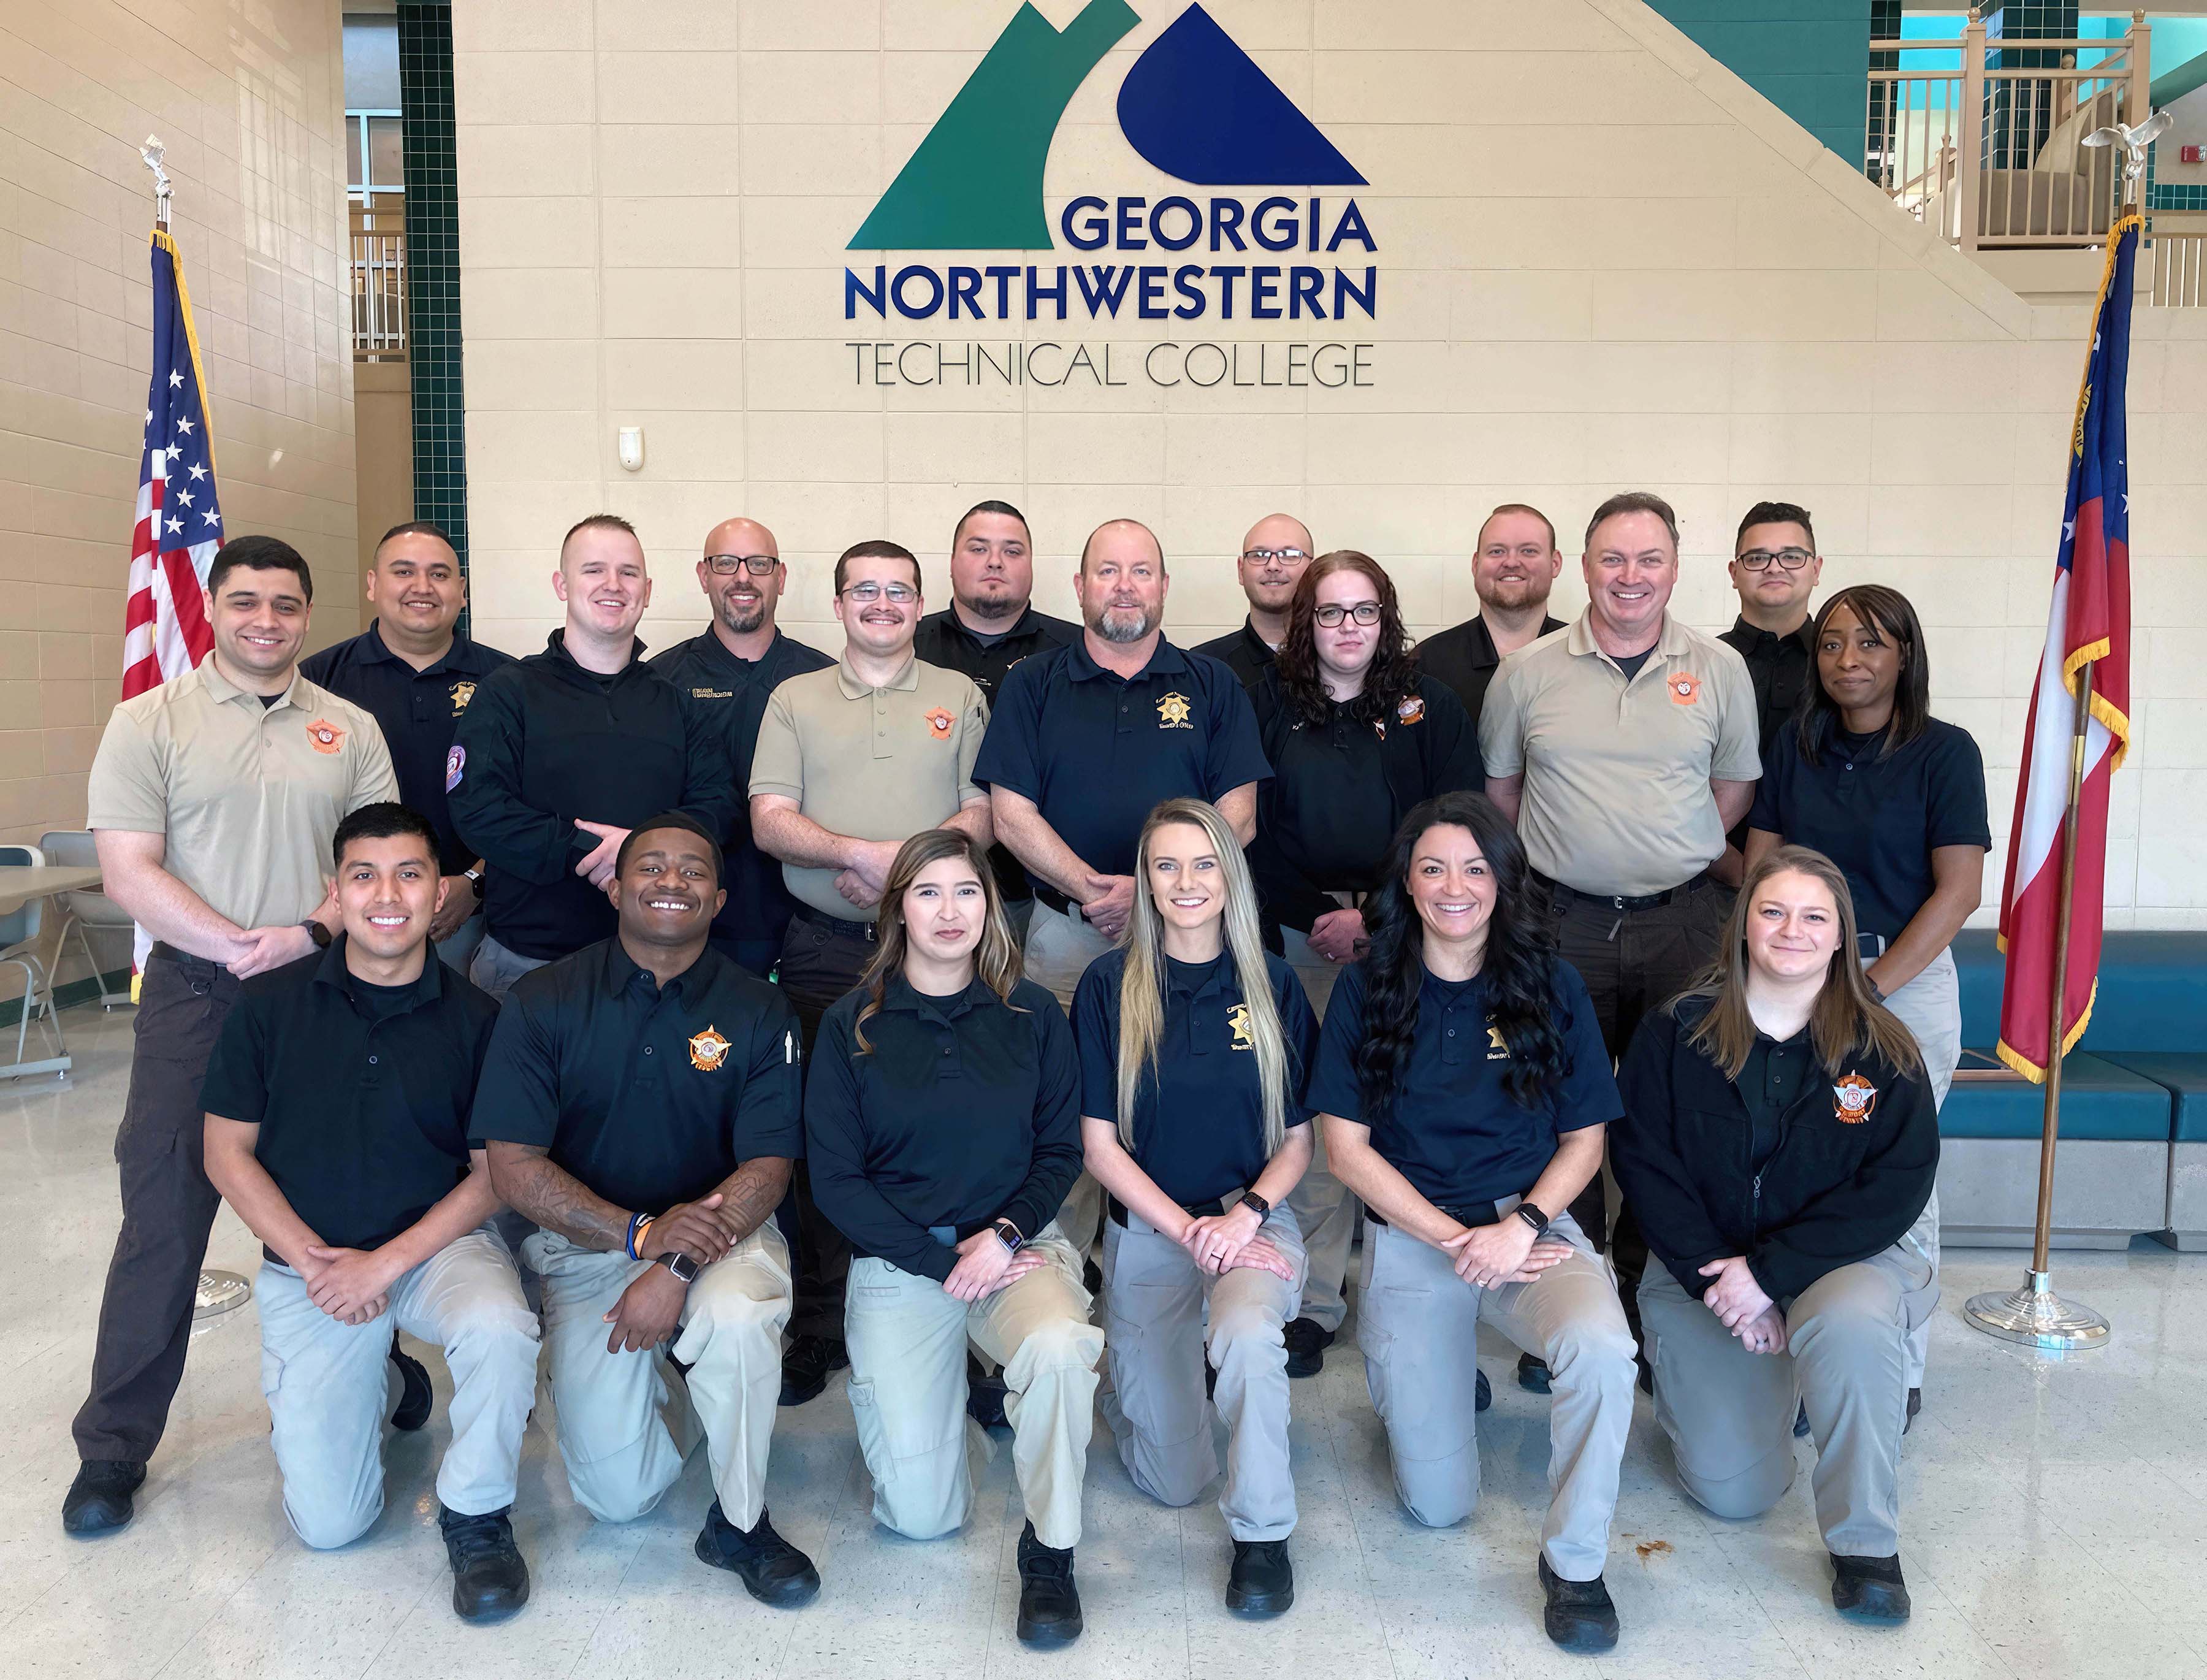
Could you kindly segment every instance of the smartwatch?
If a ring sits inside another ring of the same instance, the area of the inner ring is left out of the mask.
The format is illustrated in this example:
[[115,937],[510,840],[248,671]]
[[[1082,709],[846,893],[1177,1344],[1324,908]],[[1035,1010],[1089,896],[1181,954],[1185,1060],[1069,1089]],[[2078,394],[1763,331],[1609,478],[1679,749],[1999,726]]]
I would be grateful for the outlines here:
[[313,947],[318,950],[326,950],[333,942],[332,935],[327,927],[317,919],[309,918],[298,924],[308,933]]
[[1514,1214],[1525,1221],[1533,1229],[1536,1235],[1546,1235],[1551,1222],[1542,1211],[1528,1200],[1521,1200],[1512,1211]]
[[665,1265],[673,1276],[685,1284],[694,1282],[702,1269],[698,1262],[679,1251],[667,1250],[658,1256],[656,1263]]
[[460,872],[471,884],[479,897],[481,894],[484,877],[484,870],[478,867],[471,867]]
[[1017,1254],[1026,1245],[1026,1240],[1013,1223],[1007,1218],[1002,1218],[993,1223],[992,1230],[1009,1254]]
[[1252,1191],[1245,1191],[1240,1199],[1237,1206],[1247,1206],[1258,1213],[1260,1221],[1268,1217],[1272,1209],[1272,1205]]

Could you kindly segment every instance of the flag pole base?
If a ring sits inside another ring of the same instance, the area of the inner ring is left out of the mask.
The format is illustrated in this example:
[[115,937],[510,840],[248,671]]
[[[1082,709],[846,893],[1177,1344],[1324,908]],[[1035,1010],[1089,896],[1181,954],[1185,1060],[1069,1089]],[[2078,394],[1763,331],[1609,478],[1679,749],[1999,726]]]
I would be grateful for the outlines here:
[[224,1270],[204,1270],[200,1272],[194,1296],[194,1318],[199,1321],[222,1315],[242,1305],[250,1297],[251,1286],[241,1275]]
[[2022,1285],[2010,1293],[1988,1292],[1968,1300],[1964,1316],[1974,1328],[1996,1337],[2050,1352],[2102,1348],[2107,1344],[2112,1330],[2108,1318],[2085,1306],[2064,1300],[2054,1291],[2049,1273],[2027,1270]]

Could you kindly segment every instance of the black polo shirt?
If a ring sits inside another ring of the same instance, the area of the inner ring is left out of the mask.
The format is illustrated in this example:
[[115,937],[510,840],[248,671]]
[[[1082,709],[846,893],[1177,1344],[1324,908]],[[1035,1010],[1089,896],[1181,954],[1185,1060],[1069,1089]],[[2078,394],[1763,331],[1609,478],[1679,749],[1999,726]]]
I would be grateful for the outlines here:
[[458,634],[441,658],[420,672],[385,644],[378,621],[360,635],[331,646],[302,661],[300,670],[308,679],[360,706],[377,720],[390,753],[403,804],[429,820],[436,833],[441,874],[452,875],[470,868],[478,855],[459,838],[448,808],[447,782],[452,750],[460,721],[481,680],[513,660],[511,655]]
[[1756,703],[1761,755],[1767,761],[1779,728],[1791,717],[1815,678],[1815,646],[1810,623],[1806,622],[1785,637],[1752,625],[1741,617],[1718,638],[1740,653],[1749,673]]
[[1553,974],[1557,1025],[1564,1041],[1569,1069],[1538,1109],[1521,1108],[1501,1085],[1509,1055],[1488,1023],[1483,975],[1456,983],[1425,975],[1409,1064],[1389,1111],[1375,1120],[1367,1118],[1354,1061],[1365,1037],[1366,964],[1354,963],[1340,978],[1327,1009],[1317,1067],[1307,1096],[1312,1109],[1370,1126],[1373,1147],[1437,1207],[1490,1202],[1528,1192],[1555,1153],[1561,1133],[1617,1120],[1623,1111],[1592,1002],[1577,970],[1556,960]]
[[851,991],[824,1013],[804,1098],[810,1180],[816,1205],[859,1254],[880,1259],[911,1273],[946,1280],[958,1256],[930,1232],[948,1227],[962,1236],[1003,1217],[1030,1238],[1055,1217],[1082,1168],[1078,1059],[1064,1014],[1049,990],[1022,978],[1005,1001],[978,978],[952,997],[923,995],[899,973],[887,983],[882,1009],[857,1024],[871,988]]
[[1881,755],[1887,732],[1851,736],[1827,721],[1820,726],[1821,763],[1810,764],[1793,732],[1783,734],[1767,756],[1746,825],[1823,852],[1845,871],[1859,931],[1897,939],[1935,888],[1930,852],[1942,846],[1991,846],[1983,758],[1971,736],[1958,726],[1933,718],[1922,735],[1886,756]]
[[[1417,651],[1420,671],[1447,686],[1459,699],[1469,719],[1475,739],[1486,694],[1501,660],[1483,616],[1474,613],[1470,619],[1418,643]],[[1568,627],[1565,622],[1544,615],[1538,632],[1541,637]]]
[[[704,632],[652,658],[649,667],[671,683],[717,731],[732,788],[748,790],[758,732],[768,698],[775,687],[788,678],[835,664],[834,658],[776,631],[766,651],[757,661],[737,658],[709,626]],[[795,904],[783,883],[781,864],[759,852],[752,838],[747,796],[733,799],[729,830],[724,843],[727,901],[713,924],[713,938],[724,954],[734,955],[739,945],[760,953],[777,951]]]
[[801,1050],[794,1015],[781,992],[707,948],[692,966],[662,988],[629,956],[617,936],[523,976],[505,999],[477,1093],[472,1137],[548,1148],[551,1160],[596,1194],[630,1211],[654,1211],[709,1193],[747,1159],[802,1156]]
[[[1083,633],[1080,625],[1043,614],[1029,605],[1007,632],[984,639],[975,633],[949,607],[924,618],[918,627],[914,651],[921,661],[959,672],[972,680],[993,708],[1002,681],[1011,667],[1033,655],[1080,641]],[[1024,901],[1032,895],[1024,869],[1008,848],[1000,843],[991,847],[990,859],[1001,894],[1010,902]]]
[[428,954],[419,979],[406,988],[368,987],[346,966],[347,937],[341,933],[327,948],[244,982],[213,1048],[200,1101],[205,1112],[260,1127],[254,1155],[301,1219],[328,1246],[372,1250],[409,1229],[459,1183],[468,1171],[470,1119],[476,1080],[499,1011],[495,1001]]
[[1093,870],[1109,875],[1132,875],[1139,830],[1152,807],[1168,798],[1187,796],[1215,802],[1223,793],[1269,776],[1248,699],[1229,667],[1206,655],[1185,652],[1160,636],[1149,662],[1128,680],[1096,664],[1082,640],[1026,660],[1007,673],[973,774],[977,782],[1005,787],[1033,800],[1044,821]]
[[1198,645],[1193,651],[1210,655],[1227,664],[1253,696],[1268,673],[1277,667],[1277,652],[1255,631],[1253,624],[1246,617],[1243,625],[1233,632]]
[[1252,697],[1261,743],[1273,776],[1261,789],[1257,833],[1247,852],[1264,904],[1266,924],[1307,932],[1318,918],[1340,906],[1328,894],[1371,891],[1397,828],[1415,804],[1444,792],[1484,787],[1476,732],[1455,693],[1427,674],[1388,719],[1359,721],[1349,706],[1330,702],[1327,721],[1314,725],[1289,701],[1276,667]]
[[[1167,957],[1163,1023],[1155,1065],[1138,1083],[1133,1121],[1133,1158],[1164,1194],[1184,1206],[1211,1202],[1253,1185],[1269,1162],[1258,1064],[1242,1016],[1245,997],[1230,954],[1193,966]],[[1121,989],[1127,953],[1121,948],[1097,959],[1082,975],[1074,1003],[1073,1024],[1080,1058],[1083,1115],[1116,1123]],[[1300,981],[1282,957],[1267,954],[1267,979],[1283,1030],[1289,1061],[1285,1121],[1290,1127],[1311,1119],[1302,1095],[1318,1053],[1319,1027]]]
[[640,639],[629,665],[610,677],[584,670],[567,653],[559,630],[541,653],[511,662],[481,682],[461,720],[446,780],[453,821],[464,841],[491,866],[484,901],[487,933],[511,950],[541,960],[561,957],[613,935],[617,919],[606,893],[573,873],[576,866],[600,841],[575,825],[577,818],[626,828],[669,809],[683,809],[715,835],[727,833],[737,799],[720,730],[643,660]]

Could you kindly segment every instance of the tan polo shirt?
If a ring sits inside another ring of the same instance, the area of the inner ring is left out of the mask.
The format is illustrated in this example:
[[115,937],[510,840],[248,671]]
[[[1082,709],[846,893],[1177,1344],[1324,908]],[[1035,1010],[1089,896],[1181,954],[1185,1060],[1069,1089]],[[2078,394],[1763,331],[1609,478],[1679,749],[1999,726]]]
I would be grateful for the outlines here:
[[1481,757],[1490,777],[1524,776],[1518,828],[1534,870],[1566,885],[1591,894],[1642,896],[1678,887],[1721,857],[1726,844],[1710,780],[1754,781],[1761,777],[1757,716],[1750,678],[1737,652],[1666,615],[1656,649],[1632,679],[1595,645],[1588,615],[1512,654],[1500,667],[1486,698],[1480,728]]
[[[886,686],[871,687],[853,676],[846,655],[835,667],[794,676],[774,689],[759,728],[749,792],[796,799],[802,815],[832,833],[869,840],[903,840],[955,816],[964,804],[986,797],[972,775],[987,721],[986,702],[971,679],[913,658]],[[854,921],[873,921],[876,912],[852,906],[834,886],[837,870],[783,864],[784,880],[796,898],[828,916]]]
[[116,706],[88,776],[88,827],[166,835],[164,869],[221,915],[244,929],[298,923],[322,903],[333,868],[329,852],[338,820],[361,805],[400,797],[386,743],[372,714],[300,676],[272,707],[225,680],[210,656],[196,670]]

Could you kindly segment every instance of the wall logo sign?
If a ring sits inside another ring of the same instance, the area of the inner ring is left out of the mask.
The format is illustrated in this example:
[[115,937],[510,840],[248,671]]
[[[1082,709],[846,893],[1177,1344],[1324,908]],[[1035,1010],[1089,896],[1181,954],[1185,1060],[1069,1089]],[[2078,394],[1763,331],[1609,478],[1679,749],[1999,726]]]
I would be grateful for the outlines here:
[[[1052,142],[1071,98],[1141,18],[1125,0],[1091,0],[1062,32],[1024,3],[849,241],[852,253],[1107,253],[1113,260],[850,262],[843,273],[843,319],[905,322],[1096,320],[1314,323],[1377,319],[1376,240],[1350,189],[1368,184],[1356,167],[1198,3],[1187,4],[1126,70],[1114,103],[1119,130],[1137,157],[1192,189],[1160,195],[1082,191],[1052,219],[1044,200],[1044,176]],[[1367,345],[1268,343],[1261,344],[852,344],[859,384],[1127,382],[1138,373],[1157,384],[1368,385]]]

